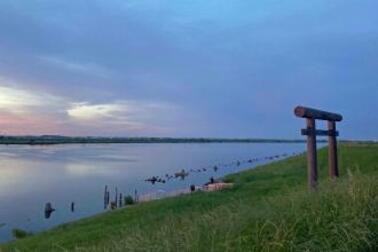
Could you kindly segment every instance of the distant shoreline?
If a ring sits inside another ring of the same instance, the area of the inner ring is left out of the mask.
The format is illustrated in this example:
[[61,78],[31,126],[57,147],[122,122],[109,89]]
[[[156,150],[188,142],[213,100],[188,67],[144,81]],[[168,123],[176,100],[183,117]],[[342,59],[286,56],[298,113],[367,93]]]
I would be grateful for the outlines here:
[[[169,144],[196,143],[202,144],[211,143],[305,143],[307,139],[275,139],[253,138],[182,138],[160,137],[81,137],[59,136],[0,136],[0,145],[46,145],[69,144],[138,144],[142,143],[147,144],[158,144],[165,143]],[[365,144],[376,143],[376,141],[345,140],[341,140],[342,143],[367,143]],[[325,143],[328,141],[323,138],[319,138],[317,143]]]
[[67,144],[124,144],[147,143],[304,143],[306,140],[294,139],[260,139],[238,138],[191,138],[149,137],[78,137],[56,136],[0,136],[0,145],[44,145]]

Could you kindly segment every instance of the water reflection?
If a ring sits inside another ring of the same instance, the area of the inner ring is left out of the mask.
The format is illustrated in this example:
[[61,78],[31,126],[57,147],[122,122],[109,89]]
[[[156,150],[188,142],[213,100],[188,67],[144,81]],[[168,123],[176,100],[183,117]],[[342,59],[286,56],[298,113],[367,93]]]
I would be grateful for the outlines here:
[[66,164],[65,169],[68,174],[72,176],[113,176],[123,172],[116,168],[110,169],[106,166],[99,165],[95,164],[83,163],[70,163]]

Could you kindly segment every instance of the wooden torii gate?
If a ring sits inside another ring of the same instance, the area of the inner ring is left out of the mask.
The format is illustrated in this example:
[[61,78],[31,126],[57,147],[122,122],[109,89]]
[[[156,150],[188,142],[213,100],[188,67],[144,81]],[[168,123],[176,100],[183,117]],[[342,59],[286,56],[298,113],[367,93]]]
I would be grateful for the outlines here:
[[[329,175],[332,179],[334,179],[339,176],[338,164],[337,151],[337,141],[336,137],[340,134],[336,130],[336,122],[339,122],[343,120],[342,115],[334,113],[328,112],[306,107],[300,106],[296,107],[294,112],[296,116],[302,118],[306,118],[307,128],[301,131],[302,135],[307,135],[307,148],[308,170],[308,181],[310,189],[315,189],[317,185],[318,176],[317,161],[317,147],[316,136],[328,136],[328,141],[329,145],[328,149]],[[328,121],[328,130],[316,130],[316,119]]]

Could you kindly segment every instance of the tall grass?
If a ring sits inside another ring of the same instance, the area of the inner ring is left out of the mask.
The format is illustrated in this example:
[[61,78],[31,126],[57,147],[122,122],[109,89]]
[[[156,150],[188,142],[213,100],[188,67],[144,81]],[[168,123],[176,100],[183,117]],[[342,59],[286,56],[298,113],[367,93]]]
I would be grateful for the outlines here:
[[83,249],[77,246],[76,251],[373,251],[377,250],[378,187],[377,178],[360,175],[354,175],[350,173],[348,177],[336,182],[328,182],[321,184],[318,191],[310,193],[305,189],[283,195],[265,198],[258,206],[243,200],[231,199],[229,203],[203,214],[195,214],[181,218],[165,218],[162,226],[149,228],[142,224],[121,233],[116,237],[112,237],[108,243]]

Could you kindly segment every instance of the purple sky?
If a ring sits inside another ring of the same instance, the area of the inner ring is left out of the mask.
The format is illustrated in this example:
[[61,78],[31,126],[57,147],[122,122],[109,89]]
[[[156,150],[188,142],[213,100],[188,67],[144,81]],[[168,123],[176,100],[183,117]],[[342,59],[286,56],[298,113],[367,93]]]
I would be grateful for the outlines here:
[[304,126],[304,121],[294,117],[293,108],[300,104],[343,113],[345,120],[339,125],[342,138],[365,139],[378,139],[378,73],[378,1],[354,0],[301,0],[283,1],[193,0],[167,1],[153,0],[33,1],[1,0],[0,5],[0,134],[48,134],[126,136],[239,137],[300,138],[299,129]]

